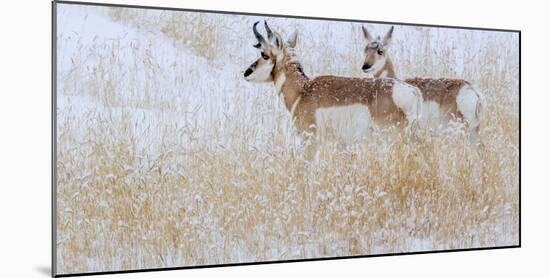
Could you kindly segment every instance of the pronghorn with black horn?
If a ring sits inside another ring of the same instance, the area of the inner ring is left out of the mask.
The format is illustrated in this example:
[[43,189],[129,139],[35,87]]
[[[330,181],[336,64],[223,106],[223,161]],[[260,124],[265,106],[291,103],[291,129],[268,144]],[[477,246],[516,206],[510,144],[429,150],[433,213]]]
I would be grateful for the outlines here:
[[415,87],[398,80],[391,79],[355,78],[332,76],[322,76],[311,79],[304,73],[301,64],[297,61],[294,51],[297,41],[296,31],[286,43],[278,33],[271,30],[265,21],[264,26],[267,32],[267,40],[257,31],[257,21],[253,26],[253,32],[258,42],[253,46],[261,50],[259,59],[252,63],[244,73],[244,77],[247,81],[256,82],[273,82],[278,94],[283,98],[284,104],[290,113],[298,130],[303,133],[313,135],[327,131],[334,132],[335,136],[349,140],[361,139],[367,132],[371,122],[381,125],[398,125],[404,127],[418,121],[422,103],[421,92]]
[[[470,134],[470,141],[475,144],[479,143],[479,127],[481,120],[481,116],[483,99],[483,95],[477,90],[467,81],[462,79],[434,78],[411,78],[403,80],[408,84],[415,86],[421,90],[424,103],[423,107],[422,124],[426,127],[430,125],[429,120],[439,122],[444,121],[448,122],[452,119],[464,122],[466,125]],[[393,63],[388,53],[388,49],[391,43],[394,27],[392,26],[382,39],[381,37],[374,38],[363,25],[362,27],[363,34],[367,42],[367,45],[364,50],[365,58],[362,68],[364,72],[369,74],[376,78],[397,78],[396,71]]]

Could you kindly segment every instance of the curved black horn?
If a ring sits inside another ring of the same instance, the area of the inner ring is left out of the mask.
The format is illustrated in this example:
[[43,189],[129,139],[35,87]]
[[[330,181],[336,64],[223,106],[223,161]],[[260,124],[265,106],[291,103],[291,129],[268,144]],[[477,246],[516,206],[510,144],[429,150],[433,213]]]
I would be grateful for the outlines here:
[[268,40],[271,40],[273,37],[273,33],[271,29],[269,27],[266,21],[264,19],[264,25],[267,32],[268,38]]
[[258,44],[254,45],[254,47],[259,48],[266,45],[266,42],[262,35],[257,31],[257,24],[260,22],[258,21],[254,23],[253,27],[253,31],[255,36],[258,41]]

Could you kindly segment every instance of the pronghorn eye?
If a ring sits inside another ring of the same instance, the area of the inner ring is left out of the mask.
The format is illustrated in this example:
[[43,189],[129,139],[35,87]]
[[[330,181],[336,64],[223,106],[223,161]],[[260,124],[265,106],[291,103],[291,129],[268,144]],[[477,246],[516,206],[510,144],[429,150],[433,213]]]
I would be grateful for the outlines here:
[[269,56],[262,52],[261,55],[264,60],[268,60],[269,58]]
[[383,55],[384,53],[384,51],[379,49],[378,51],[377,49],[377,53],[380,55]]

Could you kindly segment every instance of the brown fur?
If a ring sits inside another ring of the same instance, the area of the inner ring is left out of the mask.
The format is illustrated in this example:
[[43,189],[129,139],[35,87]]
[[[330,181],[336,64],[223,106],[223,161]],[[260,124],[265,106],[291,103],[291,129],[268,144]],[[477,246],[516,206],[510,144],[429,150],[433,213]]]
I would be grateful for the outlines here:
[[[424,101],[433,101],[439,104],[442,111],[452,117],[462,120],[463,116],[458,109],[456,99],[459,92],[464,86],[468,86],[471,84],[467,81],[462,79],[457,79],[441,78],[437,79],[431,78],[417,78],[411,78],[404,80],[407,83],[420,89]],[[396,72],[393,64],[390,58],[388,57],[382,70],[374,75],[375,77],[379,77],[385,69],[387,72],[386,78],[393,78],[397,79]]]
[[[419,89],[425,102],[430,101],[437,103],[442,114],[448,119],[456,119],[462,121],[466,118],[468,118],[466,123],[472,132],[469,139],[473,142],[479,142],[478,132],[480,119],[482,111],[481,97],[480,93],[474,90],[469,82],[461,79],[452,79],[442,78],[438,79],[428,78],[410,78],[404,82]],[[377,61],[382,61],[379,59],[384,59],[385,63],[379,71],[374,73],[374,77],[378,78],[382,76],[382,73],[386,72],[385,78],[398,78],[393,64],[386,50],[390,44],[393,32],[393,25],[382,40],[378,39],[373,42],[373,37],[364,26],[362,28],[364,36],[367,42],[365,49],[365,61],[362,69],[366,70],[375,65]],[[475,115],[463,115],[458,106],[457,99],[460,91],[464,88],[469,88],[473,90],[478,98],[475,109]]]
[[298,128],[302,131],[314,131],[315,119],[315,113],[317,109],[326,107],[343,106],[358,104],[363,104],[367,106],[373,118],[376,122],[385,124],[398,122],[405,123],[405,118],[404,114],[394,102],[392,96],[393,88],[395,80],[391,79],[383,79],[365,78],[367,79],[330,76],[321,76],[311,80],[301,71],[300,65],[296,62],[291,62],[288,54],[285,49],[285,56],[279,65],[277,63],[272,73],[274,82],[281,74],[285,74],[286,80],[281,90],[287,108],[290,112],[293,105],[299,98],[293,117]]
[[453,79],[441,78],[437,79],[427,78],[411,78],[405,80],[405,82],[418,88],[422,91],[424,101],[433,101],[439,104],[442,110],[449,114],[461,119],[462,116],[457,107],[456,99],[459,92],[463,87],[471,83],[461,79]]

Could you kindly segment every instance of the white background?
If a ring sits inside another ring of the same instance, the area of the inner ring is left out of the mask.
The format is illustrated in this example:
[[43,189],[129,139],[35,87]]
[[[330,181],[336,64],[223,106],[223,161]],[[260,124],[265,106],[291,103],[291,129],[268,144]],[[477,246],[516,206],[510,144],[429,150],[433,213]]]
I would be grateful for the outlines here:
[[[550,170],[548,163],[549,124],[550,100],[548,69],[550,62],[548,8],[530,1],[496,1],[492,3],[478,0],[460,0],[452,2],[416,0],[339,0],[335,1],[259,0],[245,0],[219,1],[214,0],[162,1],[143,0],[127,1],[104,1],[108,2],[203,9],[357,19],[512,29],[522,29],[522,184],[522,249],[513,249],[373,258],[299,263],[218,268],[117,275],[117,277],[204,277],[223,276],[227,277],[354,276],[394,277],[399,276],[422,277],[510,277],[524,275],[548,276],[549,239],[550,187],[546,173]],[[50,190],[51,147],[50,38],[51,2],[44,0],[29,1],[5,1],[0,8],[0,163],[0,277],[48,277],[50,269],[50,235],[51,231]]]

